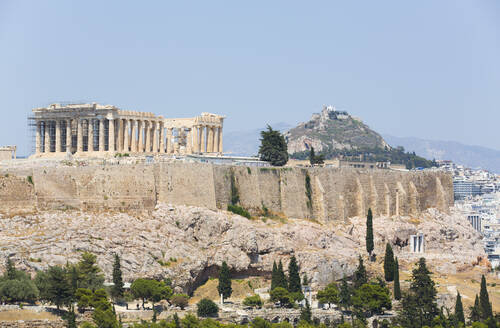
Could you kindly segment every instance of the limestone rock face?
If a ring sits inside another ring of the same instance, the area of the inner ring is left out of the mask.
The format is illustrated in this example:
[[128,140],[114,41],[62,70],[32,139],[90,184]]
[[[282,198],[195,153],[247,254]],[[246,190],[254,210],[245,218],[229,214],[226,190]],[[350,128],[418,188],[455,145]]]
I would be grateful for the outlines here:
[[310,121],[302,123],[285,133],[285,137],[288,145],[288,152],[292,154],[305,151],[309,151],[312,146],[318,152],[330,149],[384,148],[391,148],[380,135],[371,129],[360,120],[351,116],[346,112],[337,110],[331,106],[324,106],[322,112],[318,114],[313,114]]
[[[113,257],[115,252],[121,256],[124,279],[130,281],[138,277],[172,278],[177,291],[190,292],[209,277],[215,276],[222,261],[226,261],[234,273],[242,276],[269,275],[274,261],[282,260],[286,269],[291,254],[297,257],[302,274],[306,272],[312,280],[312,286],[324,285],[343,276],[352,274],[357,264],[358,254],[366,255],[365,246],[365,218],[353,218],[345,223],[318,224],[310,221],[289,219],[287,223],[276,220],[250,220],[227,212],[210,210],[205,208],[159,204],[154,211],[138,216],[122,213],[95,213],[75,211],[54,211],[9,218],[0,218],[0,264],[5,263],[6,256],[11,256],[17,267],[33,272],[52,265],[78,261],[81,251],[88,251],[98,255],[98,263],[105,272],[107,280],[111,280]],[[397,218],[375,217],[374,226],[376,246],[375,251],[381,259],[386,241],[393,243],[396,255],[404,261],[414,261],[423,254],[408,254],[407,238],[418,230],[426,235],[426,253],[422,255],[428,258],[432,267],[441,272],[467,269],[480,262],[478,258],[485,257],[479,234],[472,229],[466,220],[454,215],[447,215],[430,209],[419,218]]]

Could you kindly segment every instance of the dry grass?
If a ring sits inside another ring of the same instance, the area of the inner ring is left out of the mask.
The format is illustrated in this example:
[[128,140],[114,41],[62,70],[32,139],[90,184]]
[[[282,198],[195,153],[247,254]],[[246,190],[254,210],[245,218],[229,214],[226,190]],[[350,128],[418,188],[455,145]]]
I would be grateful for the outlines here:
[[[254,289],[267,287],[270,286],[270,282],[264,278],[260,277],[251,277],[253,278],[239,279],[232,279],[232,288],[233,290],[232,295],[229,300],[234,302],[237,301],[242,301],[245,297],[250,296],[254,294]],[[195,304],[203,298],[208,298],[214,301],[218,301],[220,297],[217,290],[218,283],[218,279],[209,279],[205,284],[201,286],[194,292],[193,296],[190,300],[190,304]]]
[[48,312],[35,312],[28,309],[19,309],[21,310],[16,310],[0,311],[0,321],[8,321],[29,320],[58,320],[58,317]]

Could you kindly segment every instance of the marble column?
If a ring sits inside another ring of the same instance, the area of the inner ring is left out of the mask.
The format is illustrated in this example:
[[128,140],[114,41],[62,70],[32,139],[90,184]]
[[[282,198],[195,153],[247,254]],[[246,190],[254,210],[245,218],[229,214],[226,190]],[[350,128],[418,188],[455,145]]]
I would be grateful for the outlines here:
[[124,122],[124,140],[122,152],[127,153],[129,152],[129,127],[129,121],[127,118]]
[[132,120],[132,134],[131,143],[132,141],[131,148],[131,152],[136,153],[137,151],[137,132],[138,124],[137,120]]
[[219,149],[218,151],[219,145],[219,127],[215,127],[214,130],[214,141],[213,152],[215,153],[219,153]]
[[187,154],[191,154],[192,153],[192,149],[193,133],[192,129],[189,129],[187,133],[186,142],[186,152]]
[[214,127],[210,126],[208,128],[208,134],[207,151],[208,153],[212,153],[213,151],[214,133],[213,128]]
[[198,135],[198,130],[197,126],[193,126],[191,127],[192,141],[192,151],[195,152],[199,152],[198,146],[199,142]]
[[81,119],[77,119],[77,151],[78,153],[82,153],[83,151],[83,120]]
[[40,121],[36,121],[36,148],[35,150],[37,154],[40,153],[41,153],[41,123]]
[[56,138],[55,143],[55,152],[62,152],[62,146],[61,131],[61,127],[62,121],[61,120],[57,120],[56,122],[56,126],[55,137]]
[[99,150],[100,152],[104,152],[105,150],[105,133],[104,118],[100,118],[99,121]]
[[205,153],[207,152],[206,137],[206,127],[202,125],[201,124],[200,129],[201,138],[200,151],[201,153]]
[[143,121],[139,120],[137,121],[138,125],[138,135],[139,133],[138,140],[138,152],[144,152],[144,130],[143,132],[144,125]]
[[118,126],[118,133],[116,150],[120,152],[123,152],[124,146],[124,120],[120,118],[117,122]]
[[146,137],[146,141],[145,152],[149,153],[150,151],[151,153],[151,121],[145,121]]
[[89,119],[88,122],[88,131],[89,129],[88,136],[88,152],[93,152],[94,150],[94,121],[93,119]]
[[165,129],[163,123],[164,122],[160,122],[160,153],[165,153]]
[[223,152],[223,129],[222,124],[219,128],[218,135],[219,133],[218,143],[219,141],[218,150],[218,151],[221,155]]
[[158,152],[159,144],[158,146],[159,133],[159,129],[158,122],[154,122],[154,126],[153,141],[153,152],[156,153]]
[[170,128],[167,128],[166,146],[166,150],[168,154],[173,153],[172,133],[172,128],[168,127]]
[[110,119],[109,122],[109,132],[108,149],[110,152],[114,152],[115,150],[115,124],[114,119]]
[[72,144],[72,130],[71,126],[72,120],[70,119],[66,121],[66,152],[71,152]]

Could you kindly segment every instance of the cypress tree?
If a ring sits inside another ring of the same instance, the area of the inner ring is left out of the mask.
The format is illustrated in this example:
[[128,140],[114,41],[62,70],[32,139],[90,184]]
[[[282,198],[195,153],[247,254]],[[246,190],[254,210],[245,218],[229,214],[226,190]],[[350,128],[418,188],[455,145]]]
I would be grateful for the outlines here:
[[301,292],[301,281],[299,273],[299,268],[295,256],[292,256],[289,263],[288,270],[289,277],[288,282],[288,290],[290,293]]
[[364,266],[362,257],[360,255],[359,257],[359,263],[357,268],[355,272],[354,273],[354,288],[357,289],[368,282],[366,270]]
[[309,279],[306,272],[305,274],[304,272],[304,275],[302,281],[302,286],[308,286],[309,284]]
[[280,260],[278,265],[277,274],[278,280],[277,278],[277,283],[276,287],[281,287],[287,290],[288,288],[288,283],[287,278],[284,272],[283,267],[282,261]]
[[15,280],[16,278],[16,270],[13,261],[9,258],[7,258],[6,263],[6,269],[5,276],[6,276],[8,280]]
[[115,253],[114,257],[113,272],[112,274],[113,278],[113,282],[114,284],[112,289],[112,293],[115,298],[120,297],[122,297],[124,292],[124,283],[123,283],[121,267],[119,255]]
[[311,165],[317,164],[316,163],[315,158],[315,154],[314,147],[311,147],[310,153],[309,156],[309,160]]
[[491,303],[490,302],[486,284],[486,280],[484,275],[482,275],[481,281],[481,285],[479,298],[479,302],[480,316],[482,320],[485,320],[493,316]]
[[371,255],[371,254],[374,249],[373,228],[373,221],[371,208],[369,208],[368,211],[366,223],[366,249],[369,255]]
[[277,266],[275,261],[273,261],[273,265],[271,279],[271,290],[273,290],[277,287],[278,283],[278,271]]
[[222,294],[223,298],[224,299],[230,297],[232,293],[231,281],[230,272],[226,262],[224,261],[222,264],[219,274],[219,279],[218,290],[219,294]]
[[469,319],[471,323],[480,321],[480,311],[479,298],[477,294],[476,295],[474,304],[475,305],[470,308],[470,315]]
[[455,316],[458,321],[463,323],[465,327],[465,320],[462,302],[461,300],[461,296],[459,292],[457,292],[457,295],[455,307]]
[[394,270],[394,297],[396,300],[400,300],[402,296],[401,293],[399,275],[399,267],[398,260],[396,257],[395,261]]
[[394,280],[394,276],[395,268],[394,270],[395,265],[394,258],[394,254],[391,246],[389,242],[388,244],[387,242],[386,247],[384,262],[384,272],[385,280],[389,282]]
[[312,323],[312,314],[311,310],[310,305],[307,299],[305,300],[306,302],[305,307],[301,308],[300,315],[300,321],[304,321],[310,324]]

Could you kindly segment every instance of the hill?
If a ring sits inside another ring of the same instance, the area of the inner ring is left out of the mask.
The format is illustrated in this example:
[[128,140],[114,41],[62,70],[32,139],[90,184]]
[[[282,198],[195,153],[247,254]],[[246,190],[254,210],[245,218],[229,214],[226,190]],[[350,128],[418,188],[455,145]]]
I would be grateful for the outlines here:
[[312,146],[317,152],[322,152],[340,149],[344,150],[359,149],[372,149],[376,148],[385,149],[390,149],[390,147],[385,141],[381,135],[371,129],[358,118],[353,117],[344,111],[337,111],[333,106],[324,106],[322,112],[313,114],[310,121],[301,123],[297,126],[289,130],[285,135],[288,145],[288,150],[290,154],[298,153],[308,151]]
[[482,168],[495,173],[500,173],[500,151],[493,149],[479,146],[467,145],[457,142],[421,139],[413,137],[397,137],[389,135],[384,135],[384,137],[389,143],[403,146],[408,151],[414,152],[419,155],[430,159],[445,160],[451,160],[458,164],[473,168]]

